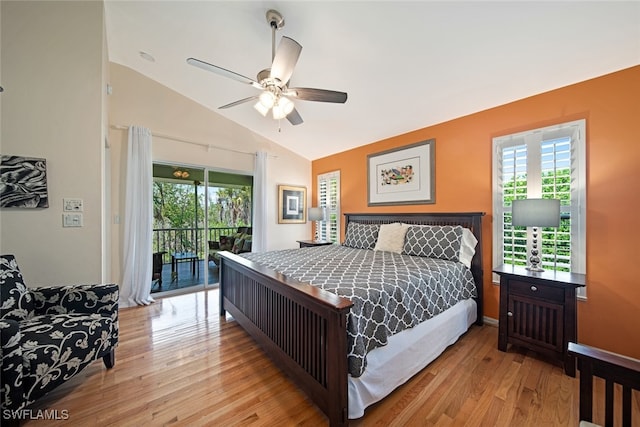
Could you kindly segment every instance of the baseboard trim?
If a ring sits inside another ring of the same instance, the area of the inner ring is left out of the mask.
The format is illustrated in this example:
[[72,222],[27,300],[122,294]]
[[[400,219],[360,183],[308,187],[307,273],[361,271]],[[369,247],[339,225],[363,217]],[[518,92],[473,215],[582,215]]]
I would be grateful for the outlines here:
[[484,324],[491,326],[498,327],[499,323],[500,322],[496,319],[485,316],[484,315],[483,320]]

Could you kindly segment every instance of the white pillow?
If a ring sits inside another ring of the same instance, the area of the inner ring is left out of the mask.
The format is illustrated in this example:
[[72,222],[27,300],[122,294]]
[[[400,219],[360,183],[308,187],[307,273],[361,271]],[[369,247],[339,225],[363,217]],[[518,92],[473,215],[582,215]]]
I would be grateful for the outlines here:
[[381,251],[386,251],[398,253],[402,253],[404,245],[404,241],[406,233],[410,225],[399,223],[393,223],[391,224],[381,224],[377,241],[374,250]]
[[475,253],[475,248],[478,242],[471,230],[467,228],[463,228],[459,257],[459,261],[466,265],[469,269],[471,266],[471,261]]

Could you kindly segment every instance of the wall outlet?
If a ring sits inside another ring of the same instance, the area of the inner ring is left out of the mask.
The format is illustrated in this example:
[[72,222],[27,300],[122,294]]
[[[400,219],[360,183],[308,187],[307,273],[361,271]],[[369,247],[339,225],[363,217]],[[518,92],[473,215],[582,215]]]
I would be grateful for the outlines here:
[[83,210],[83,199],[73,198],[64,198],[63,201],[63,210],[66,212],[82,212]]
[[63,216],[63,227],[82,227],[83,225],[83,215],[80,213],[64,213]]

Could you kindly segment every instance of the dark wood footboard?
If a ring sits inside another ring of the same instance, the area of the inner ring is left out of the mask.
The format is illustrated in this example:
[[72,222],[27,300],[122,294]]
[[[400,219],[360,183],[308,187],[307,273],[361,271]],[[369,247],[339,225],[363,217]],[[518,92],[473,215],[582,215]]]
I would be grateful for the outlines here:
[[328,417],[332,426],[346,425],[348,412],[347,380],[348,376],[346,320],[348,311],[353,304],[349,300],[274,272],[250,261],[228,252],[222,252],[220,259],[220,315],[228,311],[234,318],[256,341],[280,368],[292,378],[311,398]]
[[[353,304],[347,299],[286,276],[229,252],[220,252],[220,315],[224,316],[227,311],[256,341],[277,365],[282,370],[301,388],[328,417],[331,426],[348,425],[348,367],[346,326],[348,313]],[[472,230],[478,241],[477,250],[471,264],[471,269],[478,288],[477,306],[478,314],[477,324],[482,325],[482,248],[481,219],[484,213],[422,213],[418,214],[345,214],[347,225],[350,221],[381,224],[395,222],[430,225],[461,225]]]

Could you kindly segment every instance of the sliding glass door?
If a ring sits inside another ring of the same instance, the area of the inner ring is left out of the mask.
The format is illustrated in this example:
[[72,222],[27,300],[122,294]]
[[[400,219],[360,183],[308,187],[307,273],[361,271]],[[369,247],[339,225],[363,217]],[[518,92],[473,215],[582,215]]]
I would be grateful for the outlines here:
[[210,170],[203,168],[155,163],[154,168],[153,204],[154,208],[152,293],[201,289],[207,286],[216,286],[218,282],[219,250],[234,250],[240,252],[251,248],[252,176]]

